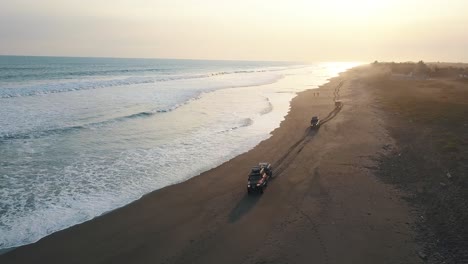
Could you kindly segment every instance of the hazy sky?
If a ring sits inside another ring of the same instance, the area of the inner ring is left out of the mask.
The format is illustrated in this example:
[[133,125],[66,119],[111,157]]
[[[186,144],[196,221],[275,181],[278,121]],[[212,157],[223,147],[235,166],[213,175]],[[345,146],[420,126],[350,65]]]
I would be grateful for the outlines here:
[[97,56],[112,57],[139,57],[221,59],[321,61],[368,61],[377,60],[400,61],[404,60],[447,61],[468,61],[468,0],[328,0],[322,1],[302,0],[85,0],[0,0],[0,54],[9,55]]

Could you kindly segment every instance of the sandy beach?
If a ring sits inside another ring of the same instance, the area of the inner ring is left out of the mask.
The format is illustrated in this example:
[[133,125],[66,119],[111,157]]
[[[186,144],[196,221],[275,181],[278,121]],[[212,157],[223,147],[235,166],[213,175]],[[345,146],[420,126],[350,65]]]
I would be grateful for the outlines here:
[[[383,98],[376,94],[365,79],[373,69],[369,66],[361,66],[343,73],[320,88],[303,92],[293,99],[290,112],[278,128],[272,132],[272,137],[262,142],[250,151],[185,182],[167,187],[149,194],[137,201],[95,219],[48,236],[33,244],[20,247],[0,256],[0,263],[299,263],[422,263],[426,256],[417,242],[416,222],[411,205],[404,198],[408,196],[395,183],[382,180],[381,174],[382,158],[396,153],[398,136],[389,128],[388,109],[381,107]],[[273,178],[263,195],[246,195],[246,181],[250,167],[261,161],[271,162],[275,168]],[[308,126],[312,115],[319,115],[324,121],[316,131]],[[342,100],[342,108],[335,108],[334,100]]]
[[438,1],[368,0],[290,1],[160,1],[94,1],[21,0],[1,2],[0,8],[0,76],[0,264],[99,264],[311,264],[468,264],[468,30],[468,0]]

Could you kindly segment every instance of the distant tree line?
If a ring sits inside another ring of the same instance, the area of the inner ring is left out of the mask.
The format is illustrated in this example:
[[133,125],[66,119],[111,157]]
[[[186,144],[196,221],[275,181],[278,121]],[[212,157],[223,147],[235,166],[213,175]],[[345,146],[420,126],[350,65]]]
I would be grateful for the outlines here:
[[422,60],[416,63],[412,62],[403,62],[399,63],[391,62],[378,62],[377,60],[370,64],[374,67],[390,70],[391,74],[401,74],[417,76],[435,77],[452,78],[464,77],[468,77],[468,67],[458,67],[445,64],[436,63],[432,64],[425,64]]

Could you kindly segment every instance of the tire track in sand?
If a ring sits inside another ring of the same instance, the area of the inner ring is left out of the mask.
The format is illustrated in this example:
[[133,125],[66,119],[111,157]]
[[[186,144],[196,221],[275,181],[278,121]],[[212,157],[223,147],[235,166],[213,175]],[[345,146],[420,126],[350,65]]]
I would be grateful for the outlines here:
[[[308,127],[306,131],[305,135],[288,148],[288,151],[276,161],[277,162],[272,163],[273,168],[273,179],[281,175],[288,168],[291,163],[308,143],[318,132],[319,127],[317,128]],[[314,219],[301,209],[297,204],[291,202],[287,202],[310,223],[312,230],[316,236],[320,246],[320,250],[323,252],[324,258],[326,264],[330,263],[330,256],[325,243],[319,231],[319,226],[314,220]],[[339,101],[340,95],[340,89],[344,83],[342,80],[335,88],[333,95],[334,95],[333,100],[335,107],[326,117],[322,119],[320,126],[330,121],[335,117],[336,117],[343,107],[343,103]],[[318,174],[317,168],[314,174]]]
[[[320,127],[316,128],[308,127],[303,137],[301,138],[288,148],[287,152],[276,161],[277,162],[272,163],[273,168],[273,178],[280,176],[289,165],[296,157],[313,137],[317,134]],[[340,102],[338,104],[336,103],[340,97],[340,89],[344,83],[342,80],[334,89],[334,93],[333,102],[335,103],[335,107],[326,117],[321,120],[320,126],[332,120],[341,110],[344,104]]]

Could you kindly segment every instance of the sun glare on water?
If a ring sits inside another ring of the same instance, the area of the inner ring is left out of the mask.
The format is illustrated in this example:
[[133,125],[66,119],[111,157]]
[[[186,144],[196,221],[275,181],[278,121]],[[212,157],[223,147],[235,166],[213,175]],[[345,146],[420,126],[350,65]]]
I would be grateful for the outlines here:
[[362,64],[364,63],[360,62],[324,62],[326,63],[321,63],[321,65],[325,66],[326,70],[327,68],[327,73],[331,76],[335,76],[342,72],[346,71],[346,70]]

